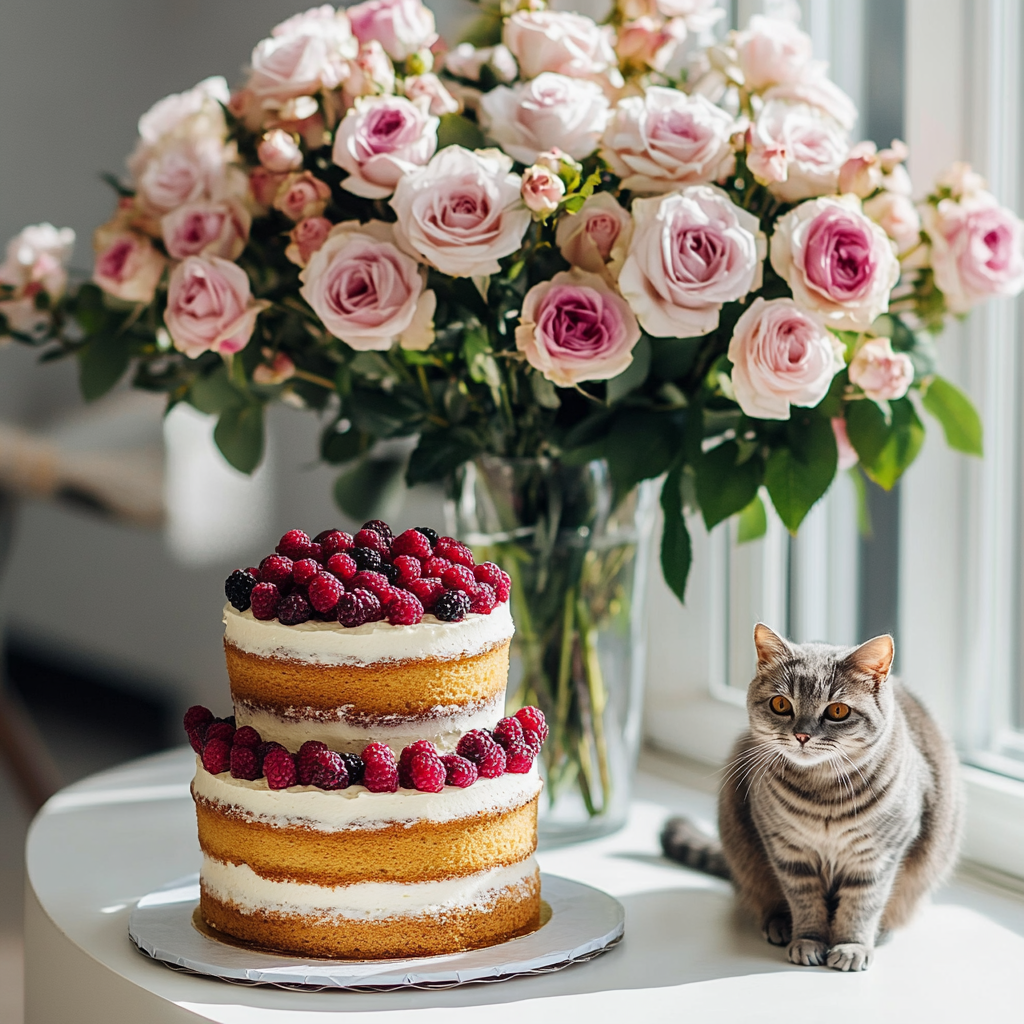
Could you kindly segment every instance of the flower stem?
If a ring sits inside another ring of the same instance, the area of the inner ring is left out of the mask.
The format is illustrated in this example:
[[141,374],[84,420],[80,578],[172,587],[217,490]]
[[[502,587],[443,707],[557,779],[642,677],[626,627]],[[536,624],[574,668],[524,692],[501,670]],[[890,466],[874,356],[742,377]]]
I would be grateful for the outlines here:
[[608,758],[607,742],[604,727],[604,712],[608,701],[597,646],[597,631],[590,619],[585,603],[577,600],[577,617],[579,622],[580,638],[583,649],[583,662],[591,708],[591,725],[602,791],[602,809],[607,811],[612,794],[612,782]]

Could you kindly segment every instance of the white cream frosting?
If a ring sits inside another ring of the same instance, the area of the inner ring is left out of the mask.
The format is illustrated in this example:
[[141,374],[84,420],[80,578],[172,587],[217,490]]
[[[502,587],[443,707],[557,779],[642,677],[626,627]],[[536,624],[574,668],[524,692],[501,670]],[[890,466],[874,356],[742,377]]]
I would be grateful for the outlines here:
[[366,882],[334,887],[288,881],[269,880],[257,875],[247,864],[234,865],[204,856],[201,872],[202,883],[210,894],[221,901],[234,904],[243,912],[263,912],[367,920],[382,920],[401,916],[436,915],[457,909],[486,910],[502,892],[516,886],[524,886],[536,874],[537,864],[533,855],[520,863],[495,868],[462,877],[416,883]]
[[197,771],[191,787],[195,797],[233,808],[247,818],[279,827],[304,827],[323,832],[333,832],[356,828],[372,829],[421,821],[446,822],[479,815],[506,811],[525,805],[540,792],[542,784],[536,763],[527,774],[508,773],[493,779],[481,778],[465,789],[447,785],[440,794],[401,789],[394,793],[372,793],[363,786],[353,786],[343,790],[325,791],[314,787],[296,786],[283,790],[270,790],[265,779],[250,781],[233,778],[228,772],[211,776],[197,759]]
[[275,657],[327,665],[369,665],[382,662],[426,659],[453,660],[486,652],[510,639],[514,631],[509,605],[505,602],[496,606],[489,615],[469,614],[459,622],[446,622],[428,614],[417,625],[395,626],[383,621],[347,628],[336,622],[309,621],[288,627],[275,620],[256,620],[249,609],[242,614],[229,604],[224,605],[225,638],[239,650],[262,657]]
[[346,718],[345,708],[339,708],[336,716],[327,716],[309,708],[293,708],[294,717],[281,715],[235,700],[234,710],[238,727],[249,725],[256,729],[264,740],[279,742],[294,751],[308,740],[322,741],[335,751],[359,754],[370,742],[386,742],[398,755],[403,747],[421,739],[429,740],[443,753],[454,751],[461,736],[474,729],[491,729],[503,715],[504,692],[491,700],[468,706],[437,707],[434,712],[412,716],[379,716],[368,722]]

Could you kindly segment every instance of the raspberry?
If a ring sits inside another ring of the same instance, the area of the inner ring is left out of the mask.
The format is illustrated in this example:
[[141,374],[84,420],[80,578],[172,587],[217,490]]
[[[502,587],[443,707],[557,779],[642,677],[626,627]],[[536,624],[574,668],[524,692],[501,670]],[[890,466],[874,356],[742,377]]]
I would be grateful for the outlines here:
[[423,577],[432,577],[441,578],[444,571],[451,567],[453,563],[446,559],[435,556],[432,556],[423,561],[422,572]]
[[297,784],[297,772],[294,757],[284,748],[279,746],[268,751],[263,762],[263,769],[269,789],[278,790]]
[[191,747],[195,753],[201,755],[205,740],[206,726],[204,725],[186,731],[188,740]]
[[524,730],[531,730],[535,732],[542,743],[547,739],[549,731],[543,712],[532,706],[526,706],[515,712],[515,717],[520,723]]
[[344,588],[334,575],[327,573],[320,573],[310,581],[308,590],[310,603],[317,612],[326,614],[332,611],[337,607],[338,601],[343,592]]
[[370,520],[363,524],[362,529],[376,531],[383,539],[386,545],[390,547],[394,538],[393,532],[388,524],[381,520]]
[[524,741],[536,754],[540,752],[542,745],[542,741],[538,733],[532,729],[523,729]]
[[521,724],[515,717],[507,717],[500,720],[495,727],[492,734],[495,741],[507,751],[513,743],[523,743],[523,729]]
[[309,557],[318,563],[322,563],[324,558],[323,553],[322,545],[316,542],[311,542],[310,547],[310,553]]
[[407,554],[395,556],[394,563],[394,567],[398,572],[398,583],[403,586],[412,580],[420,578],[422,574],[422,566],[420,561],[417,557]]
[[424,612],[423,606],[419,600],[414,594],[404,591],[395,591],[393,600],[388,604],[387,611],[388,622],[394,626],[410,625],[418,623],[422,620]]
[[314,543],[320,542],[322,550],[322,557],[326,562],[333,554],[349,551],[354,545],[353,537],[348,533],[337,530],[328,530],[320,534],[314,539]]
[[506,755],[504,749],[495,743],[494,748],[482,759],[477,764],[478,771],[481,777],[488,778],[496,778],[504,774],[506,767]]
[[299,784],[314,786],[327,790],[343,789],[349,785],[349,777],[346,767],[339,754],[328,749],[326,745],[319,741],[306,741],[300,748],[297,758],[297,776]]
[[255,749],[249,746],[234,745],[231,749],[229,761],[231,777],[253,781],[260,777],[260,764]]
[[249,566],[251,567],[247,567],[245,571],[255,579],[259,581],[259,567]]
[[353,578],[359,570],[355,561],[349,554],[343,553],[338,553],[331,556],[326,563],[326,569],[344,582],[347,582]]
[[437,544],[439,537],[438,533],[430,527],[416,527],[415,530],[419,533],[426,537],[432,547]]
[[293,592],[283,599],[278,606],[278,620],[285,625],[296,625],[306,621],[311,617],[311,608],[308,599],[299,592]]
[[474,567],[474,576],[478,582],[487,584],[493,588],[498,602],[502,603],[508,600],[511,583],[510,577],[498,566],[492,562],[486,562]]
[[383,616],[383,610],[379,600],[375,594],[367,590],[359,589],[341,595],[338,602],[338,621],[345,627],[356,627],[366,623],[380,620]]
[[222,719],[215,719],[208,727],[206,731],[204,743],[207,743],[214,739],[221,739],[231,744],[235,731],[235,727],[233,723]]
[[400,571],[396,566],[387,562],[383,562],[379,571],[387,579],[390,584],[395,585],[399,583]]
[[201,756],[204,769],[214,775],[230,770],[231,746],[226,739],[214,738],[205,743]]
[[384,743],[372,743],[365,748],[362,755],[365,765],[363,784],[370,792],[396,792],[398,788],[398,767],[391,749]]
[[320,572],[321,568],[318,562],[311,558],[305,558],[293,563],[292,575],[295,583],[303,586],[307,585]]
[[465,788],[473,784],[477,779],[479,774],[475,764],[467,759],[457,754],[446,754],[440,758],[446,770],[446,784],[461,788]]
[[428,558],[432,555],[431,541],[418,530],[408,530],[396,537],[391,546],[391,552],[393,556],[412,556],[420,560]]
[[339,756],[345,765],[349,776],[350,785],[358,785],[362,783],[364,776],[365,768],[365,764],[363,760],[359,755],[348,753],[340,753]]
[[416,788],[413,784],[410,772],[411,763],[414,756],[420,753],[424,753],[437,756],[436,748],[432,742],[425,740],[419,740],[403,748],[398,760],[398,769],[399,785],[404,788]]
[[355,589],[360,588],[369,591],[381,598],[392,590],[391,584],[382,573],[373,571],[361,571],[351,580],[351,587]]
[[410,775],[415,789],[424,792],[440,792],[444,789],[446,778],[446,768],[437,754],[420,752],[414,755],[410,765]]
[[492,737],[482,730],[472,730],[461,738],[457,747],[457,753],[475,764],[481,777],[496,778],[505,772],[505,752]]
[[364,571],[378,571],[383,563],[380,552],[368,547],[355,547],[350,553],[356,564],[358,569]]
[[225,595],[230,604],[239,612],[243,612],[249,608],[251,593],[257,582],[256,577],[243,570],[236,570],[225,580]]
[[292,580],[293,561],[288,557],[281,555],[270,555],[263,559],[259,565],[260,583],[271,583],[280,586],[284,584],[290,584]]
[[283,750],[285,749],[282,744],[272,741],[263,741],[255,749],[256,753],[261,765],[271,750],[279,749]]
[[261,744],[262,740],[257,730],[250,726],[245,726],[236,730],[232,738],[232,742],[234,746],[241,746],[255,748]]
[[535,753],[525,742],[518,742],[510,745],[506,751],[506,763],[505,770],[509,773],[526,774],[532,769]]
[[471,595],[471,604],[470,609],[471,613],[488,615],[492,612],[498,602],[493,588],[489,585],[485,583],[477,583],[475,589]]
[[464,592],[456,590],[446,590],[435,599],[433,614],[439,619],[446,621],[458,621],[464,618],[470,609],[470,599]]
[[283,535],[275,549],[278,554],[285,556],[293,561],[306,558],[310,556],[311,541],[308,535],[300,530],[291,530]]
[[444,587],[440,580],[435,578],[421,578],[409,581],[406,585],[406,589],[417,596],[426,611],[432,611],[435,601],[444,591]]
[[214,721],[214,717],[211,711],[205,707],[200,705],[196,705],[190,707],[186,712],[183,719],[183,724],[186,731],[190,732],[203,726],[207,726]]
[[360,530],[355,534],[354,541],[357,548],[361,547],[374,550],[381,554],[388,552],[388,545],[384,538],[377,530],[364,528]]
[[440,537],[434,547],[435,556],[446,558],[455,563],[472,569],[475,563],[474,556],[466,545],[450,537]]
[[442,581],[447,588],[464,592],[470,595],[478,585],[472,572],[469,568],[461,565],[454,565],[444,571],[441,577]]
[[498,583],[491,585],[494,587],[497,600],[500,603],[506,603],[509,599],[511,588],[511,577],[502,570]]

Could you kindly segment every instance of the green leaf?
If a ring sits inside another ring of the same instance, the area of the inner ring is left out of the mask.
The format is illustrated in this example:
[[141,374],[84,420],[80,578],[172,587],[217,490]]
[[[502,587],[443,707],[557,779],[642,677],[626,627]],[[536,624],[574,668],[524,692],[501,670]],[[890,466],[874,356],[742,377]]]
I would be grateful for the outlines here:
[[606,388],[606,400],[609,404],[617,401],[621,398],[643,385],[647,377],[651,363],[651,342],[643,335],[639,340],[632,350],[633,359],[630,365],[619,375],[607,381]]
[[344,432],[339,432],[334,424],[325,431],[321,439],[321,457],[327,462],[333,464],[341,464],[349,461],[367,451],[371,445],[373,439],[368,435],[354,427]]
[[529,374],[530,383],[533,396],[538,405],[547,409],[558,409],[562,405],[554,384],[537,370]]
[[739,513],[737,533],[737,543],[746,543],[763,537],[767,530],[767,518],[765,508],[759,495],[755,495],[754,500]]
[[251,474],[262,460],[264,449],[264,438],[263,405],[256,403],[226,408],[221,414],[214,430],[214,439],[219,449],[229,463],[243,473]]
[[950,382],[940,377],[933,377],[922,394],[924,408],[939,421],[943,428],[947,444],[953,449],[969,454],[981,456],[983,452],[983,429],[980,417],[966,394]]
[[692,542],[684,519],[681,488],[682,478],[682,466],[678,465],[669,472],[662,488],[660,501],[664,517],[660,554],[662,570],[665,581],[681,602],[685,601],[686,586],[692,559]]
[[883,412],[875,402],[863,398],[849,403],[846,408],[846,421],[849,440],[855,449],[862,464],[867,465],[873,464],[887,443],[891,428]]
[[743,510],[756,499],[758,488],[762,482],[763,468],[760,458],[754,457],[739,464],[740,450],[735,441],[727,441],[702,455],[695,463],[696,479],[696,495],[708,530],[734,514]]
[[87,401],[93,401],[101,397],[112,389],[122,377],[127,369],[130,360],[129,341],[125,336],[113,336],[93,335],[77,352],[79,368],[79,381],[82,394]]
[[854,488],[856,497],[858,532],[864,539],[870,539],[873,535],[873,528],[867,490],[868,484],[865,476],[859,466],[854,466],[848,472]]
[[419,417],[419,409],[407,406],[399,396],[392,392],[361,390],[353,391],[345,405],[346,413],[358,428],[378,438],[386,438],[411,433]]
[[771,454],[765,468],[765,482],[775,508],[788,530],[795,534],[800,524],[813,505],[826,493],[836,473],[838,457],[835,439],[829,420],[813,414],[795,411],[787,430],[788,446],[778,447]]
[[667,470],[676,458],[681,444],[681,436],[667,415],[631,408],[621,412],[616,418],[603,447],[603,454],[608,460],[611,475],[619,494],[626,494],[641,480],[656,477]]
[[924,441],[925,431],[910,399],[904,398],[890,402],[892,423],[886,444],[872,463],[862,462],[863,469],[872,480],[886,490],[890,490],[902,474],[916,458]]
[[402,478],[404,463],[400,460],[384,460],[364,458],[351,469],[339,476],[334,484],[334,500],[341,510],[357,521],[373,518],[391,518],[402,495]]
[[233,408],[237,408],[244,404],[242,397],[229,381],[226,367],[220,362],[212,372],[196,378],[189,389],[188,400],[199,411],[207,414],[216,415]]
[[458,145],[470,150],[482,148],[485,142],[483,134],[480,129],[474,122],[459,114],[452,113],[441,115],[437,135],[437,150],[453,145]]
[[676,380],[686,375],[692,367],[699,351],[702,338],[690,339],[651,339],[652,355],[652,369],[655,375],[663,380]]
[[480,449],[470,436],[465,436],[459,431],[450,433],[437,431],[421,435],[419,443],[411,455],[406,473],[406,482],[410,486],[420,483],[443,479],[458,467],[478,454]]

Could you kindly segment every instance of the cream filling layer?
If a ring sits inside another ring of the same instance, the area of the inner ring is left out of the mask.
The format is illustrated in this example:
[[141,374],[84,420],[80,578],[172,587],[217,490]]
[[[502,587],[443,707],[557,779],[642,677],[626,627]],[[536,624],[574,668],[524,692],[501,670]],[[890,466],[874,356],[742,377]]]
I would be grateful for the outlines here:
[[246,913],[269,912],[278,914],[342,918],[370,921],[421,915],[438,915],[448,911],[472,909],[484,912],[506,891],[522,886],[525,895],[527,882],[535,876],[538,866],[533,856],[517,864],[495,868],[464,877],[417,883],[389,883],[369,882],[333,887],[288,881],[277,881],[261,878],[248,865],[227,863],[204,855],[200,880],[211,896]]
[[333,832],[356,828],[375,829],[398,823],[412,823],[420,821],[443,822],[511,810],[525,805],[540,792],[542,784],[536,763],[527,774],[506,774],[494,779],[481,778],[465,790],[447,785],[440,794],[401,789],[394,793],[372,793],[363,786],[353,786],[343,790],[326,791],[313,787],[297,786],[282,790],[270,790],[265,779],[252,781],[236,779],[226,772],[214,776],[207,772],[197,757],[197,770],[192,786],[194,796],[229,808],[249,819],[278,827],[304,827],[323,832]]
[[504,697],[503,692],[492,700],[465,707],[437,707],[436,713],[416,716],[378,716],[367,722],[345,718],[345,708],[338,709],[338,718],[330,718],[311,709],[292,708],[292,715],[284,716],[235,700],[234,710],[238,727],[249,725],[256,729],[264,740],[279,742],[295,753],[306,740],[317,740],[340,752],[360,754],[370,742],[386,742],[397,755],[403,747],[421,739],[430,740],[442,753],[453,752],[463,734],[475,729],[491,729],[503,715]]
[[383,621],[347,628],[336,622],[309,621],[288,627],[275,620],[256,620],[250,610],[240,613],[228,603],[224,607],[225,639],[240,650],[260,657],[274,657],[325,665],[370,665],[385,662],[431,659],[443,661],[473,656],[495,648],[512,638],[514,630],[508,602],[496,606],[489,615],[471,614],[459,622],[446,622],[427,614],[419,624],[395,626]]

